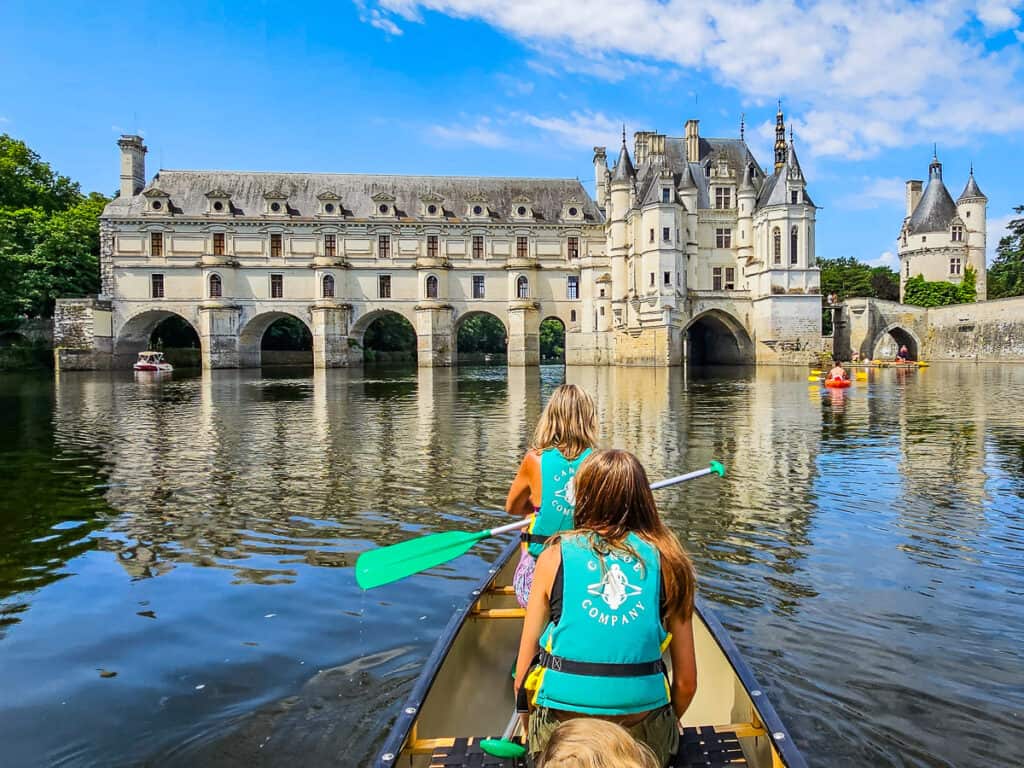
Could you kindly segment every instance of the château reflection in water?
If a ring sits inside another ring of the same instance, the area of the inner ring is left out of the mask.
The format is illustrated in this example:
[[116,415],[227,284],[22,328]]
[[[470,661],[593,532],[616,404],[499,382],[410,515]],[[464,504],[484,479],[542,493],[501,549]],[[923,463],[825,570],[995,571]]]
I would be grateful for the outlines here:
[[1011,406],[1024,381],[1024,368],[949,364],[919,371],[875,370],[849,390],[827,391],[794,369],[513,368],[218,371],[148,380],[122,374],[66,373],[49,380],[12,377],[0,381],[0,424],[13,439],[1,456],[13,479],[4,491],[0,538],[0,668],[8,692],[0,698],[0,735],[16,764],[258,765],[301,756],[306,765],[362,764],[370,755],[448,616],[503,545],[491,540],[444,568],[364,594],[355,588],[351,565],[366,548],[443,530],[483,528],[503,520],[500,505],[547,397],[562,380],[582,385],[598,400],[603,444],[637,452],[653,481],[722,460],[728,474],[657,491],[658,507],[696,560],[703,595],[719,612],[813,764],[999,765],[998,746],[1017,735],[1012,713],[1024,706],[1024,577],[1019,568],[1024,536],[1024,418]]

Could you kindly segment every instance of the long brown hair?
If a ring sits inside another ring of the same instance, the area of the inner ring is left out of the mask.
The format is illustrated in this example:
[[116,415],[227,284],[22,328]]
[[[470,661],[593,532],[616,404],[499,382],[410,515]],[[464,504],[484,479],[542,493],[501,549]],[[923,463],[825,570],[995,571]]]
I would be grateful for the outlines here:
[[666,600],[666,620],[677,616],[688,620],[692,613],[696,588],[696,577],[692,563],[677,538],[665,525],[658,513],[645,470],[637,458],[626,450],[597,450],[586,458],[575,475],[575,533],[597,533],[610,548],[629,552],[634,555],[625,538],[633,532],[657,548],[661,556],[661,570]]
[[595,403],[590,395],[582,388],[573,384],[563,384],[555,389],[545,407],[536,427],[531,448],[540,451],[556,446],[566,459],[572,460],[578,457],[583,451],[596,445],[598,434],[598,423]]

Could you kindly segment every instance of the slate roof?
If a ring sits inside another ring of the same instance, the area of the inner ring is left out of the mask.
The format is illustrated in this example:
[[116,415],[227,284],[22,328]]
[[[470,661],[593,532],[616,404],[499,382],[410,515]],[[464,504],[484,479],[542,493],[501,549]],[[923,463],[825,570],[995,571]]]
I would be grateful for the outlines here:
[[980,189],[975,180],[972,169],[967,183],[957,202],[972,198],[978,198],[987,200],[987,198]]
[[956,205],[950,195],[942,180],[940,168],[939,173],[932,173],[927,186],[920,200],[914,210],[907,225],[909,234],[914,234],[946,231],[950,226],[952,221],[957,215]]
[[[160,170],[146,188],[158,188],[170,198],[176,216],[206,216],[208,209],[208,192],[222,190],[229,194],[234,216],[264,217],[267,193],[285,194],[290,218],[311,218],[319,214],[320,200],[332,194],[337,196],[347,218],[369,218],[376,210],[374,195],[392,195],[400,218],[420,218],[423,199],[433,195],[444,199],[442,204],[446,218],[464,218],[470,202],[484,201],[493,221],[510,220],[516,199],[529,199],[536,222],[559,223],[565,203],[573,199],[582,211],[586,222],[600,222],[604,217],[579,180],[499,177],[415,176],[393,175]],[[104,217],[133,217],[142,214],[145,197],[138,195],[131,197],[117,197],[104,209]]]
[[[759,208],[769,206],[791,204],[787,191],[786,180],[794,180],[805,181],[795,150],[792,140],[788,146],[786,162],[774,172],[772,176],[766,179],[759,192],[756,205]],[[803,203],[811,206],[815,205],[804,186],[802,198]]]
[[623,144],[610,181],[629,181],[635,178],[636,173],[628,152],[625,142]]

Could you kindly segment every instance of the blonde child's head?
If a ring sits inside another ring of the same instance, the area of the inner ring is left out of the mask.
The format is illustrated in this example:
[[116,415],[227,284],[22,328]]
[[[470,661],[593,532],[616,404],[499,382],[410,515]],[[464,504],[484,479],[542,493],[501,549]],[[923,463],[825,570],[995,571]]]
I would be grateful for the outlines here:
[[537,425],[533,439],[533,448],[541,451],[556,446],[567,459],[574,459],[585,450],[596,446],[598,435],[598,426],[596,406],[591,396],[581,387],[571,384],[563,384],[555,389],[545,408]]
[[659,768],[655,755],[647,746],[638,742],[622,727],[617,724],[596,718],[574,718],[561,723],[554,732],[536,764],[538,768]]

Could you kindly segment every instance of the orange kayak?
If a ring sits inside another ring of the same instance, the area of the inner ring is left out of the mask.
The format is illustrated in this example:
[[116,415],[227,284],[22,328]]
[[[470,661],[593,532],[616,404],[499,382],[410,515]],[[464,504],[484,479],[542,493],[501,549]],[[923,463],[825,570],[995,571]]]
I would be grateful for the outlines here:
[[824,384],[826,387],[833,388],[846,388],[851,386],[851,381],[847,379],[825,379]]

